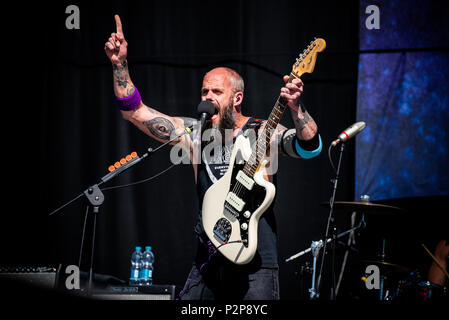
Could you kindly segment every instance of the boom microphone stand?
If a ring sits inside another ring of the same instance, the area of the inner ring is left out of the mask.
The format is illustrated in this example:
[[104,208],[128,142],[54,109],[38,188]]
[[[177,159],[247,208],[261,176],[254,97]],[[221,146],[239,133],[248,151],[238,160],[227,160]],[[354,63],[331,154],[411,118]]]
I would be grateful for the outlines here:
[[141,157],[136,154],[129,158],[118,166],[113,169],[107,174],[101,178],[99,183],[90,186],[77,196],[52,212],[48,215],[52,215],[61,210],[84,195],[90,203],[86,209],[86,213],[83,230],[79,260],[79,268],[81,264],[82,253],[85,237],[85,230],[87,218],[87,214],[89,213],[89,206],[91,206],[93,214],[92,238],[91,243],[90,262],[88,278],[88,287],[87,294],[91,296],[93,269],[94,249],[95,241],[97,217],[100,207],[103,203],[105,198],[100,188],[100,186],[127,170],[149,156],[155,153],[167,145],[177,140],[182,136],[193,131],[192,130],[193,126],[184,128],[186,129],[180,134],[176,136],[154,149],[150,148],[147,149],[147,153],[143,154]]
[[[333,184],[333,191],[332,195],[330,199],[330,208],[326,231],[325,240],[329,237],[330,230],[332,227],[332,266],[331,270],[332,278],[332,283],[330,296],[330,300],[335,300],[336,297],[335,292],[336,285],[335,280],[335,262],[336,240],[337,236],[336,231],[336,227],[334,221],[333,209],[334,205],[339,176],[341,164],[342,157],[344,149],[344,142],[341,142],[340,147],[340,153],[335,178],[332,180]],[[327,240],[324,244],[322,255],[320,270],[317,282],[316,291],[319,296],[319,293],[325,257],[327,244]],[[332,143],[330,147],[332,147]]]

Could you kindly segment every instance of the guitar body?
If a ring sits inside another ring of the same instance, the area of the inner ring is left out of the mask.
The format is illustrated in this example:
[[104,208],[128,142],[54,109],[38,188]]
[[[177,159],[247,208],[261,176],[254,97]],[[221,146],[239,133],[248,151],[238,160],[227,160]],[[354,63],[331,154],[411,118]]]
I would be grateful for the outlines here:
[[[202,213],[203,227],[209,239],[218,250],[228,259],[236,264],[248,264],[256,254],[258,238],[258,223],[261,216],[271,204],[275,195],[275,186],[263,178],[263,169],[268,161],[263,160],[272,135],[278,124],[286,107],[285,102],[279,97],[267,121],[262,133],[260,134],[253,150],[248,139],[242,135],[238,136],[235,142],[228,169],[224,176],[212,185],[206,192],[203,200]],[[304,74],[313,72],[317,54],[327,48],[324,39],[315,38],[299,56],[293,66],[288,82]]]
[[235,141],[228,169],[224,176],[211,186],[206,192],[203,200],[202,215],[203,227],[209,239],[225,257],[236,264],[247,264],[253,259],[257,249],[258,223],[261,216],[271,204],[275,195],[275,187],[271,182],[264,180],[262,167],[266,166],[266,160],[252,178],[245,176],[242,169],[252,152],[249,139],[240,134]]

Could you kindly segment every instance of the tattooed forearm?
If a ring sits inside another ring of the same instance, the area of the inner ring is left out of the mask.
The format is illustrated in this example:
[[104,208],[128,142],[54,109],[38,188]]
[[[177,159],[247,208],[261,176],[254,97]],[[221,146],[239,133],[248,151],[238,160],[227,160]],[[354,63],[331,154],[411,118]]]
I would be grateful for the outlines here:
[[172,122],[165,118],[161,117],[157,117],[150,120],[142,122],[148,129],[152,135],[160,139],[167,140],[169,139],[171,134],[175,129],[175,128]]
[[302,140],[309,140],[314,136],[317,131],[317,127],[315,122],[305,108],[300,104],[300,106],[296,108],[290,108],[290,109],[295,126],[297,135],[298,138]]
[[302,132],[308,123],[313,120],[310,116],[307,111],[304,112],[300,111],[298,112],[291,109],[292,115],[295,123],[295,127],[300,131],[298,132]]
[[126,60],[120,64],[114,64],[112,65],[113,69],[113,74],[116,81],[118,85],[124,88],[126,88],[128,84],[129,78],[129,73],[127,64]]

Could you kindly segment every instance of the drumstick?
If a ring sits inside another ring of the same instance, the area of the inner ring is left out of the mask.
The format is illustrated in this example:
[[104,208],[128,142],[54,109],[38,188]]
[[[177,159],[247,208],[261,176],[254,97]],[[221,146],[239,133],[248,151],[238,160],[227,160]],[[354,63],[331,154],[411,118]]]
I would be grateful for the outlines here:
[[449,275],[448,273],[441,265],[434,256],[427,248],[424,244],[421,244],[422,246],[431,257],[439,268],[441,269],[448,279],[449,279]]

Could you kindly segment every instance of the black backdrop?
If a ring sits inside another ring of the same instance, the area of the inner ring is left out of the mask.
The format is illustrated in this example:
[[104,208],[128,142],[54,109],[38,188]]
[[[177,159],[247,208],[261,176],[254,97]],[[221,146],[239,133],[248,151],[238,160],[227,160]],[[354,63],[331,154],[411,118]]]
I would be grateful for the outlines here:
[[[358,50],[358,1],[310,2],[279,1],[150,1],[68,2],[26,5],[8,11],[16,19],[4,23],[4,68],[7,84],[3,102],[3,128],[5,180],[7,187],[2,225],[1,263],[9,265],[37,265],[77,264],[86,203],[79,200],[51,217],[47,215],[106,174],[108,166],[132,151],[143,153],[147,148],[159,145],[122,119],[114,104],[112,84],[112,69],[103,49],[105,41],[115,29],[113,14],[121,15],[125,36],[129,44],[128,55],[131,76],[145,103],[169,115],[195,116],[203,74],[213,67],[223,65],[235,68],[246,81],[243,114],[266,118],[278,96],[283,74],[288,74],[295,58],[314,37],[325,38],[328,48],[319,55],[314,73],[303,76],[305,87],[303,101],[318,124],[324,145],[320,156],[308,161],[280,158],[276,210],[278,225],[282,299],[295,299],[302,296],[299,278],[294,274],[311,256],[284,263],[285,258],[310,246],[310,242],[323,236],[328,211],[320,204],[330,198],[332,173],[326,153],[329,144],[340,131],[355,121]],[[125,280],[129,275],[129,258],[134,245],[152,245],[156,254],[155,283],[183,285],[190,268],[195,249],[193,226],[198,207],[192,169],[188,164],[174,168],[151,182],[133,187],[104,192],[106,199],[99,213],[94,268],[95,272],[113,275]],[[108,186],[131,182],[154,175],[170,165],[169,150],[164,150],[113,181]],[[337,200],[352,200],[354,189],[354,144],[348,143],[344,156]],[[70,4],[79,5],[81,19],[80,30],[67,30],[65,8]],[[281,122],[289,128],[293,125],[287,113]],[[343,218],[339,227],[347,227]]]

